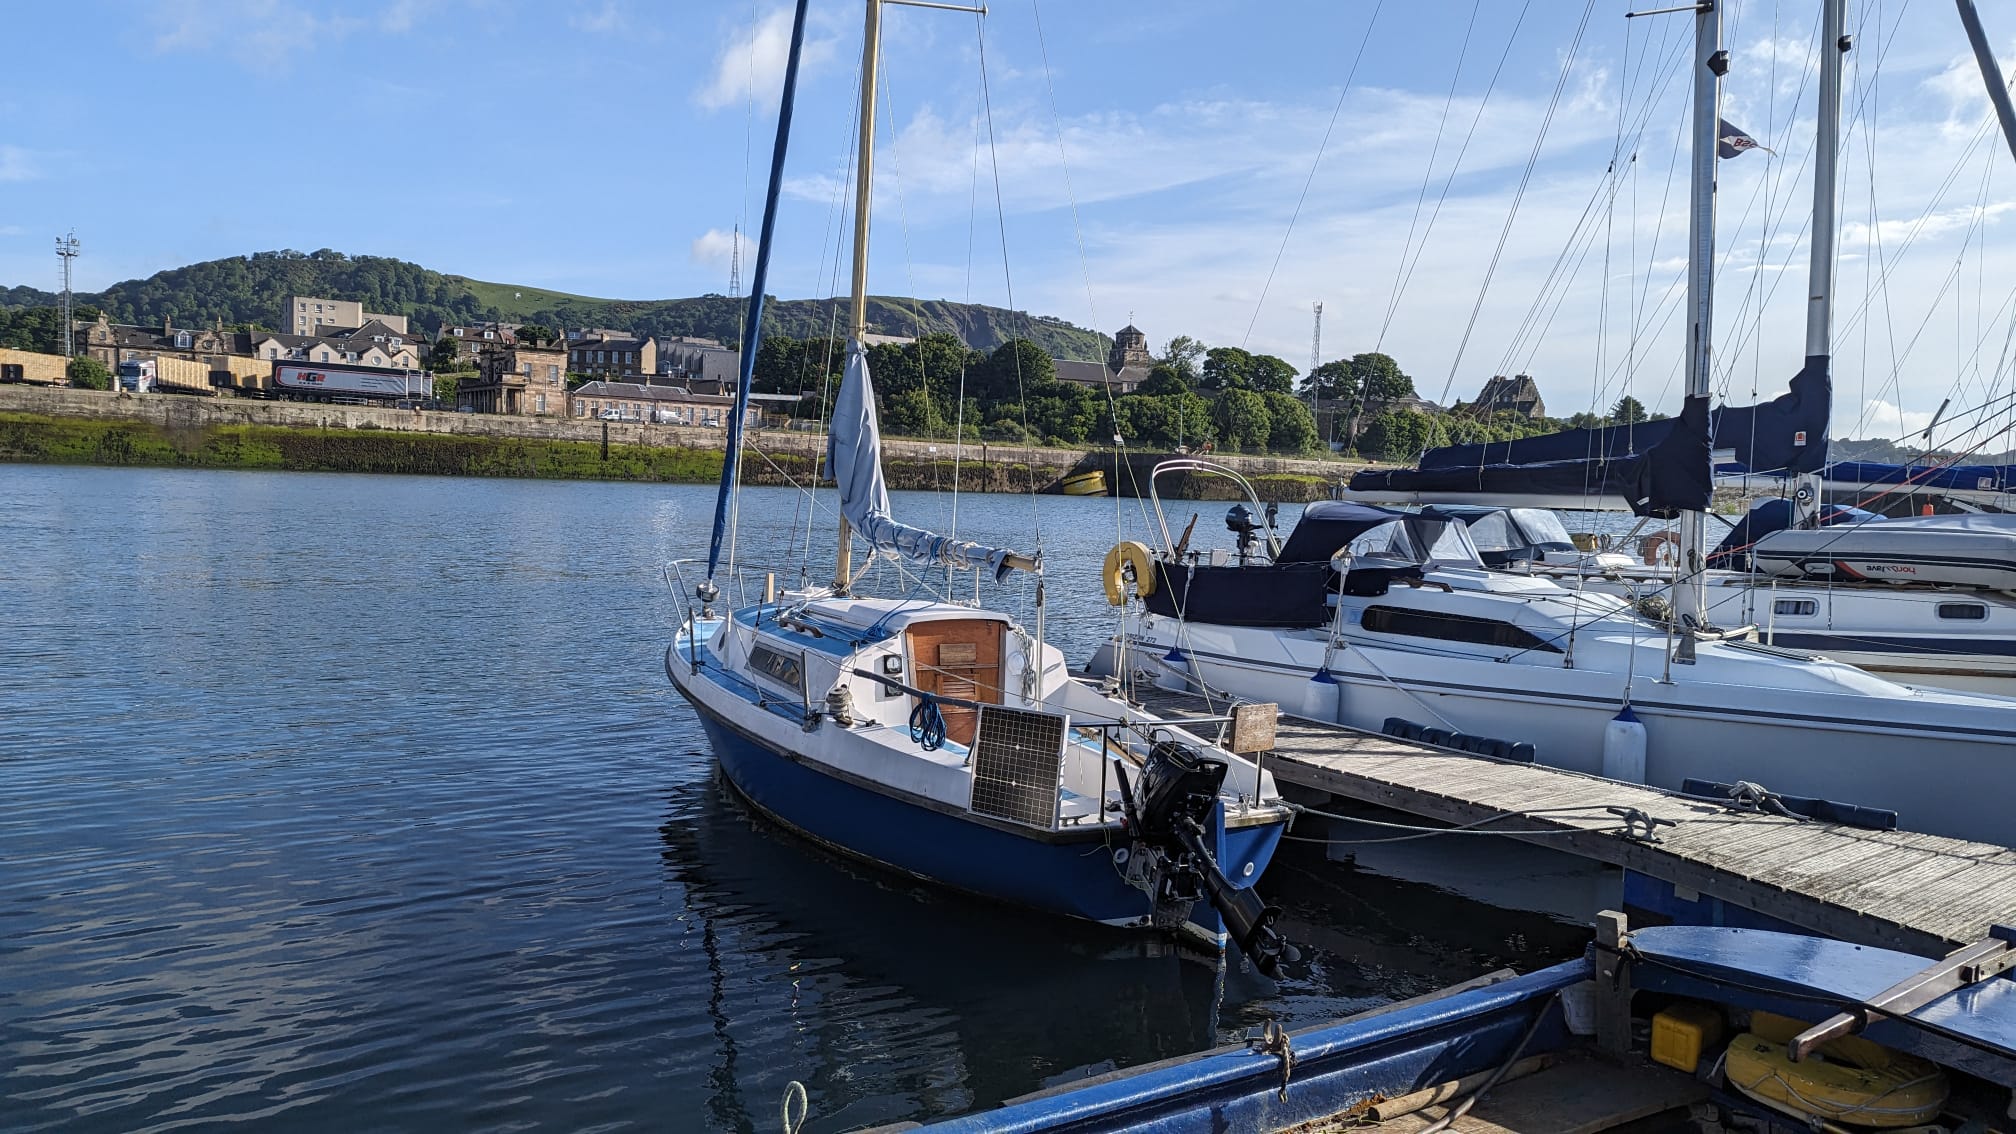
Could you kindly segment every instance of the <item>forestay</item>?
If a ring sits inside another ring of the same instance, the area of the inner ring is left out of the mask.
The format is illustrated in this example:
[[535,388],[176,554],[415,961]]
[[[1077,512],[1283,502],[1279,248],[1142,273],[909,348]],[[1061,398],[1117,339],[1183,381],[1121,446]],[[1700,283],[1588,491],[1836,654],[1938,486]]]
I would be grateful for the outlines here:
[[839,490],[841,516],[877,550],[893,552],[917,562],[975,568],[985,566],[993,570],[998,581],[1010,570],[1010,551],[947,537],[894,520],[882,468],[878,416],[864,347],[858,342],[851,345],[842,386],[833,409],[827,464]]

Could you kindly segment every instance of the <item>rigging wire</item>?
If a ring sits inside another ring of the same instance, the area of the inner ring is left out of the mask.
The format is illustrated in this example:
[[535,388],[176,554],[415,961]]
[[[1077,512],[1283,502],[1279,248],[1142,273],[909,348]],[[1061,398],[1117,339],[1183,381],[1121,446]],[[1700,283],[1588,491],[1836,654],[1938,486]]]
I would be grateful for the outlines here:
[[1328,123],[1273,262],[1240,345],[1242,349],[1247,345],[1288,245],[1297,221],[1353,82],[1365,49],[1383,7],[1384,0],[1380,0],[1375,5]]
[[1404,274],[1397,284],[1389,313],[1375,342],[1375,352],[1381,346],[1401,297],[1409,284],[1444,204],[1485,111],[1531,5],[1532,0],[1525,0],[1475,113],[1464,140],[1448,173],[1412,262],[1406,265]]
[[1439,400],[1446,403],[1451,388],[1501,258],[1526,190],[1578,52],[1581,41],[1596,0],[1587,0],[1575,34],[1570,44],[1554,89],[1495,249],[1486,270],[1485,277],[1463,335],[1460,340]]

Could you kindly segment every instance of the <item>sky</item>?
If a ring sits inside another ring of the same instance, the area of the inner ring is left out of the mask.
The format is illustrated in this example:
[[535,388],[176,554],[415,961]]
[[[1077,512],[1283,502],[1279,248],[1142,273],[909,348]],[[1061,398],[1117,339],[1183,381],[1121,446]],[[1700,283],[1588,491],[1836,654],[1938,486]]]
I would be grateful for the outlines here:
[[[1431,401],[1471,398],[1493,373],[1531,372],[1556,416],[1606,407],[1626,393],[1669,413],[1681,402],[1689,16],[1625,18],[1622,0],[1157,0],[1000,0],[986,17],[904,6],[885,9],[870,290],[1004,305],[1105,331],[1136,323],[1157,348],[1176,335],[1273,354],[1306,371],[1319,300],[1322,359],[1378,349],[1394,357]],[[11,40],[80,48],[15,53],[0,101],[0,284],[57,285],[53,238],[75,231],[81,291],[197,261],[278,248],[395,256],[446,272],[604,297],[649,299],[728,291],[735,230],[759,227],[791,12],[775,0],[75,0],[8,7]],[[2016,173],[1952,5],[1946,0],[1852,0],[1834,345],[1836,436],[1893,437],[1924,429],[1950,399],[1933,441],[1968,446],[2009,425],[2011,400],[1965,415],[2016,385],[2008,342],[2016,305]],[[1767,147],[1720,164],[1714,392],[1738,403],[1779,394],[1803,356],[1818,0],[1730,0],[1724,36],[1732,56],[1722,114]],[[863,8],[856,0],[813,0],[767,292],[793,298],[843,293]],[[2016,62],[2016,8],[1990,2],[1983,14],[2006,71]]]

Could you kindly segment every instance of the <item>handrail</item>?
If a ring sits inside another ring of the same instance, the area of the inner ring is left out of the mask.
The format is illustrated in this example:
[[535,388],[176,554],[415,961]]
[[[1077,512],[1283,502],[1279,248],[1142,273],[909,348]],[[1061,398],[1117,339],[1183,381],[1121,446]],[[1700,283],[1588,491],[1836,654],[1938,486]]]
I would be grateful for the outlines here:
[[1149,486],[1150,498],[1161,533],[1164,553],[1173,555],[1175,548],[1164,513],[1156,480],[1166,473],[1193,472],[1229,479],[1239,485],[1267,528],[1270,560],[1279,553],[1281,544],[1273,523],[1266,517],[1266,508],[1250,481],[1234,469],[1218,463],[1195,458],[1178,458],[1157,463],[1151,470]]

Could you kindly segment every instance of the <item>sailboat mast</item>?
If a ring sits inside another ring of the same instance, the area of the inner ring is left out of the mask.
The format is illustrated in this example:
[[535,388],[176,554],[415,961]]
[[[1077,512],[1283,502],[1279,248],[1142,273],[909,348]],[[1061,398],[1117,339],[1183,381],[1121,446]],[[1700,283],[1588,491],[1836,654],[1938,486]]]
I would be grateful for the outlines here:
[[744,427],[750,401],[754,367],[760,344],[768,265],[795,100],[795,88],[802,52],[808,0],[797,0],[781,95],[779,115],[747,317],[742,337],[737,391],[728,424],[724,458],[712,531],[703,597],[709,604],[718,592],[713,581],[720,563],[741,458]]
[[[1696,61],[1691,138],[1692,164],[1689,229],[1687,397],[1707,397],[1710,391],[1718,129],[1721,82],[1729,61],[1721,43],[1722,19],[1719,0],[1703,0],[1696,11]],[[1679,561],[1674,590],[1674,612],[1684,631],[1677,661],[1693,661],[1693,628],[1701,623],[1704,609],[1705,512],[1685,511],[1680,516]]]
[[[865,349],[866,322],[866,290],[871,210],[879,44],[882,0],[867,0],[861,73],[859,136],[857,142],[856,194],[849,333],[849,350]],[[851,527],[844,516],[839,520],[836,563],[833,593],[846,596],[851,587]]]
[[1805,351],[1809,365],[1818,359],[1823,367],[1831,356],[1831,295],[1836,252],[1836,207],[1838,172],[1838,142],[1844,57],[1850,45],[1844,33],[1846,0],[1824,0],[1819,98],[1817,126],[1811,251]]

